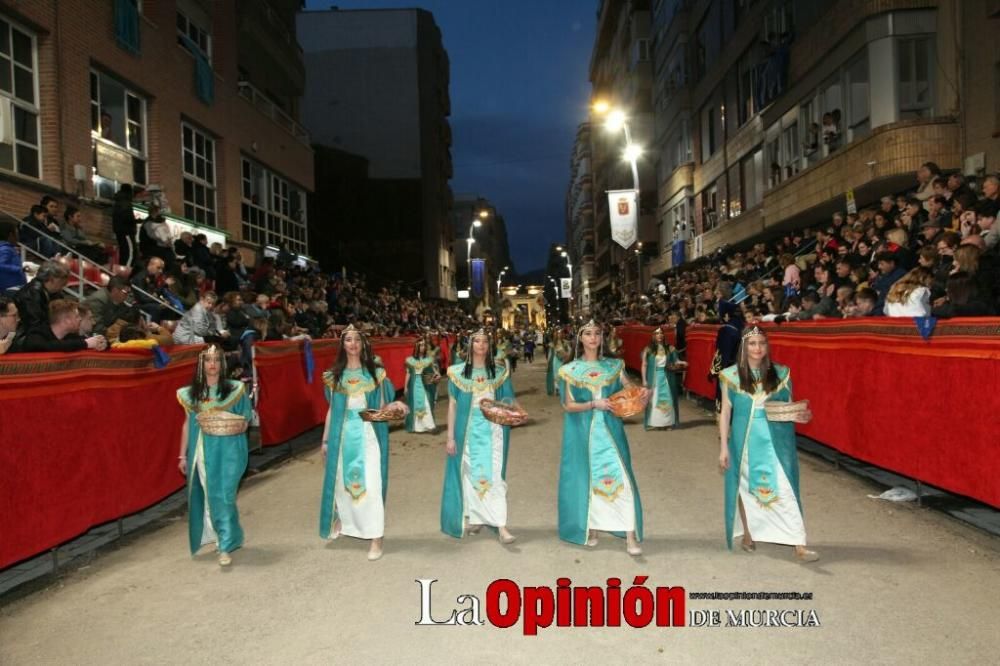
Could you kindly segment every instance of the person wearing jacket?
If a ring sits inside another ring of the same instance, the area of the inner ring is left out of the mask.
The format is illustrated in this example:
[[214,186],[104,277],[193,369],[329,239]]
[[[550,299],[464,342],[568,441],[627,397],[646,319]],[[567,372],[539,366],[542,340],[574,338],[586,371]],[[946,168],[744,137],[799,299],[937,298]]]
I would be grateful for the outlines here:
[[9,289],[23,287],[27,281],[24,272],[18,245],[18,230],[15,224],[6,220],[0,220],[0,295]]

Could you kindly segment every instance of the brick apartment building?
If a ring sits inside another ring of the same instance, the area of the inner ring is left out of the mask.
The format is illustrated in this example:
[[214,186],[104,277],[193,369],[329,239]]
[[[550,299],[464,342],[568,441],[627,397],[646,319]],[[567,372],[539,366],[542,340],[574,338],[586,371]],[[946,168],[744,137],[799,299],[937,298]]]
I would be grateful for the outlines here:
[[293,253],[308,254],[306,194],[313,189],[313,157],[308,135],[297,121],[305,74],[301,52],[295,37],[295,15],[300,3],[294,0],[6,0],[0,3],[0,211],[21,219],[46,193],[82,209],[86,233],[110,241],[110,198],[122,182],[161,190],[170,209],[169,221],[175,229],[207,230],[211,238],[238,245],[252,264],[263,245],[285,243]]
[[[1000,20],[1000,2],[989,0],[604,0],[598,3],[598,33],[591,68],[595,94],[645,117],[647,99],[636,100],[635,92],[644,90],[646,40],[651,40],[653,133],[639,167],[656,181],[656,207],[653,227],[640,220],[640,239],[655,238],[657,253],[646,258],[646,279],[672,267],[671,247],[675,240],[685,241],[687,261],[724,246],[749,242],[828,220],[832,212],[847,210],[849,195],[858,208],[875,204],[881,196],[915,186],[914,172],[927,160],[974,177],[1000,170],[1000,55],[993,39]],[[603,261],[602,183],[615,178],[622,165],[602,159],[608,133],[592,133],[594,216],[567,217],[570,240],[577,225],[594,223],[596,240],[591,289],[636,288],[634,261]],[[616,72],[615,76],[593,77],[600,71]],[[607,48],[612,36],[620,46]]]

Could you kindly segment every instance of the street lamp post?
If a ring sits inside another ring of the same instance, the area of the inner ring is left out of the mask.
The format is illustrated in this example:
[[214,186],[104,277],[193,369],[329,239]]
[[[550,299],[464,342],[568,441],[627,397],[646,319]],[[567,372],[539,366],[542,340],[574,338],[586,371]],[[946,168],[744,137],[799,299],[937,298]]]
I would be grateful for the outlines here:
[[472,246],[475,242],[474,235],[474,229],[480,227],[482,223],[489,215],[488,211],[482,210],[477,213],[478,219],[474,219],[470,224],[469,233],[467,240],[467,267],[468,275],[469,297],[471,302],[472,294],[471,252]]
[[573,276],[571,259],[567,251],[562,251],[561,256],[565,258],[570,281],[571,281],[571,287],[569,296],[568,313],[570,317],[572,317],[573,297]]
[[637,291],[640,292],[642,291],[641,281],[642,275],[642,266],[641,262],[642,258],[642,243],[641,241],[637,243],[637,248],[635,251],[637,259]]

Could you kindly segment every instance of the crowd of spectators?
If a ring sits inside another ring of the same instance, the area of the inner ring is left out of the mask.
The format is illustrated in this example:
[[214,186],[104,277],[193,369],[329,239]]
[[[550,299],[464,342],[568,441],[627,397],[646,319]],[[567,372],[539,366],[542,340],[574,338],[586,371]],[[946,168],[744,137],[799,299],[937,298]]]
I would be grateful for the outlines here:
[[960,173],[945,175],[930,161],[918,170],[916,188],[904,194],[882,197],[878,205],[850,213],[835,212],[829,222],[810,230],[788,232],[778,239],[738,251],[718,251],[704,260],[660,279],[652,280],[646,293],[614,294],[595,300],[592,312],[605,321],[662,324],[673,318],[692,323],[717,322],[720,299],[736,301],[743,310],[744,321],[784,321],[873,316],[983,316],[1000,314],[1000,232],[996,220],[1000,207],[1000,176],[987,175],[977,193]]

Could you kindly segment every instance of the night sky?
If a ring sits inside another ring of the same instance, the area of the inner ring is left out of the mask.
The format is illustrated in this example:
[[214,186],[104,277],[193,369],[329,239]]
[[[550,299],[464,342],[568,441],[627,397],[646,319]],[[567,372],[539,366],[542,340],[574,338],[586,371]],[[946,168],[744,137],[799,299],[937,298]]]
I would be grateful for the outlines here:
[[491,200],[505,219],[516,269],[522,273],[544,266],[549,245],[564,240],[564,204],[569,175],[569,162],[577,125],[586,119],[590,90],[588,69],[596,25],[597,0],[415,0],[347,0],[307,1],[308,9],[325,9],[334,4],[342,9],[419,7],[433,13],[450,57],[454,176],[450,184],[455,193],[475,193]]

